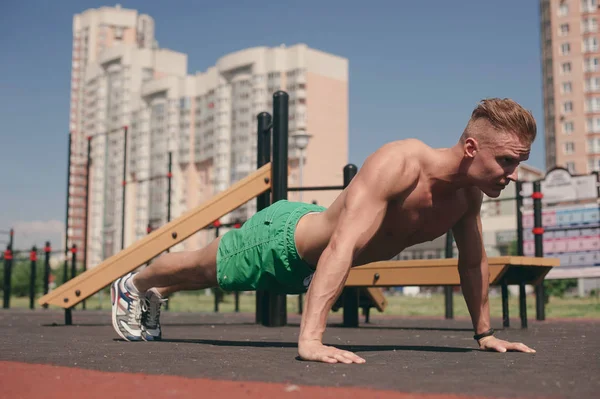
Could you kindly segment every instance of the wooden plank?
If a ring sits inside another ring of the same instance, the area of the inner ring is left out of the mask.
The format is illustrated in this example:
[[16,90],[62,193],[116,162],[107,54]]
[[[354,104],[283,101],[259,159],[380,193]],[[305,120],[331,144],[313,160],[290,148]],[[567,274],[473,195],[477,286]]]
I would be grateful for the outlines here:
[[[424,268],[431,267],[435,268],[443,266],[449,266],[458,267],[458,258],[442,258],[440,259],[397,260],[391,261],[384,261],[374,262],[354,267],[353,270],[356,269],[407,268]],[[508,264],[515,265],[538,266],[548,266],[552,267],[560,265],[560,260],[557,258],[533,257],[505,256],[500,257],[492,257],[488,258],[488,265],[503,265]]]
[[385,297],[381,288],[368,287],[363,290],[367,296],[379,311],[383,312],[387,306],[387,300]]
[[[438,259],[376,262],[352,268],[345,285],[357,287],[368,287],[417,286],[429,286],[460,285],[460,278],[458,270],[458,259]],[[515,284],[521,281],[527,284],[537,284],[552,268],[560,264],[558,258],[514,257],[492,257],[488,259],[489,279],[490,285],[500,284],[502,278],[506,277],[509,284]]]
[[[353,268],[350,272],[345,285],[350,286],[363,287],[368,286],[373,287],[416,286],[460,285],[460,279],[457,267],[447,266],[420,268],[411,267],[405,268],[385,268],[377,269],[371,268],[367,269],[357,268]],[[496,266],[490,266],[491,281],[502,269],[502,267]]]
[[151,259],[209,225],[214,221],[227,214],[271,188],[271,164],[267,164],[258,170],[202,204],[170,222],[118,253],[73,279],[60,286],[38,300],[39,305],[48,304],[68,308],[77,304],[112,283],[112,282],[147,262]]

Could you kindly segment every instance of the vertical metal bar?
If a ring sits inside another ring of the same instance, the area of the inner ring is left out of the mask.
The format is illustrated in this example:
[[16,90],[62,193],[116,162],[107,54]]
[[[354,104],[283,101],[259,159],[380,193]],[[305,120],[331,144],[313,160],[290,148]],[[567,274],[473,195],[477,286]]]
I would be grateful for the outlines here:
[[12,270],[11,272],[12,264],[12,249],[9,243],[6,250],[4,254],[4,271],[3,304],[3,309],[10,309],[11,283],[11,278]]
[[72,133],[69,131],[68,147],[68,151],[67,158],[68,156],[67,175],[67,188],[66,203],[65,226],[65,238],[64,243],[65,247],[64,251],[65,261],[63,269],[63,283],[68,280],[68,260],[67,262],[69,247],[68,245],[69,241],[69,234],[68,236],[69,227],[70,191],[71,165],[72,138]]
[[502,306],[502,310],[503,326],[505,327],[509,327],[510,323],[509,317],[508,294],[508,287],[505,279],[502,279],[501,286]]
[[[516,204],[517,208],[516,212],[517,218],[517,256],[524,256],[523,241],[523,218],[522,211],[523,203],[522,188],[523,182],[516,180]],[[519,311],[521,323],[521,328],[527,328],[528,324],[527,316],[526,291],[525,283],[521,282],[519,284]]]
[[124,126],[124,145],[123,152],[124,150],[123,161],[123,165],[122,188],[122,200],[121,235],[121,250],[123,250],[125,246],[125,220],[126,198],[126,186],[127,154],[127,146],[128,126]]
[[76,244],[72,244],[71,253],[72,254],[71,261],[71,279],[76,277],[77,276],[76,261],[77,248]]
[[[87,270],[88,239],[89,222],[89,218],[90,198],[89,200],[90,187],[91,159],[91,147],[92,135],[87,137],[88,142],[87,147],[86,177],[86,194],[85,199],[86,203],[85,210],[84,240],[83,257],[83,273]],[[86,303],[85,299],[82,303],[82,307],[85,311],[86,307]]]
[[[172,200],[171,202],[172,192],[172,152],[168,152],[168,170],[167,177],[168,181],[167,204],[167,223],[171,222],[171,208]],[[165,310],[169,310],[169,300],[165,304]],[[166,252],[168,253],[170,252],[170,248],[167,248]]]
[[[287,93],[283,91],[277,91],[273,96],[273,149],[272,188],[272,202],[275,203],[278,201],[287,199],[288,177],[288,103],[289,97]],[[275,327],[286,325],[287,321],[286,295],[268,292],[268,320],[262,320],[262,325]]]
[[172,185],[172,152],[168,152],[168,172],[167,176],[168,180],[168,188],[167,209],[167,222],[168,224],[171,220],[171,207]]
[[[45,254],[44,265],[44,273],[43,292],[45,296],[49,291],[49,287],[50,269],[50,260],[51,246],[49,241],[46,241],[44,250]],[[44,304],[43,306],[44,308],[48,308],[48,304]]]
[[[535,252],[535,257],[544,257],[543,246],[543,233],[544,231],[542,223],[542,204],[541,181],[538,180],[533,183],[533,194],[532,194],[534,205],[534,228]],[[536,320],[545,320],[545,298],[543,280],[535,287],[536,297]]]
[[[444,286],[445,308],[445,319],[453,319],[453,286]],[[453,235],[451,230],[448,230],[446,235],[445,252],[445,258],[453,258]]]
[[29,289],[30,293],[30,309],[35,309],[34,300],[35,302],[36,284],[37,252],[37,248],[33,245],[30,255],[31,266],[30,271],[30,285]]
[[[270,127],[272,120],[271,115],[265,112],[261,112],[257,117],[257,168],[260,168],[271,161],[271,140]],[[266,292],[262,290],[257,290],[256,292],[255,323],[261,323],[264,318],[266,318],[266,307],[268,306],[268,302]],[[257,212],[262,210],[269,206],[271,193],[270,190],[257,197]]]
[[[359,327],[359,307],[360,287],[348,287],[343,289],[342,295],[343,307],[343,325],[346,327]],[[347,164],[343,170],[343,184],[344,188],[348,187],[351,181],[357,175],[357,167],[352,164]]]
[[[214,290],[214,312],[219,312],[220,291],[220,287],[216,286]],[[217,226],[215,230],[215,239],[219,237],[219,227]]]

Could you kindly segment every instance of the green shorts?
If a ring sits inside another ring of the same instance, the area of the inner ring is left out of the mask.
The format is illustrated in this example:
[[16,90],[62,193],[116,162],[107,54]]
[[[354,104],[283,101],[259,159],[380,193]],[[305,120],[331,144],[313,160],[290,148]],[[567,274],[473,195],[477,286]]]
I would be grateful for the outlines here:
[[300,218],[310,212],[322,212],[325,208],[317,205],[281,200],[260,211],[244,223],[241,228],[229,231],[221,237],[217,254],[217,280],[220,287],[226,291],[242,291],[267,290],[278,293],[295,294],[306,292],[311,277],[314,271],[313,267],[299,257],[295,244],[294,235],[296,226]]

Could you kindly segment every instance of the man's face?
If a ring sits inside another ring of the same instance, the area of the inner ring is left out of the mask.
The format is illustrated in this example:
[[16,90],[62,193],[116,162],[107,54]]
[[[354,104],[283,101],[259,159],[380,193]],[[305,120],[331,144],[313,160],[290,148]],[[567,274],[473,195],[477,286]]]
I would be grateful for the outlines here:
[[530,145],[525,145],[519,140],[515,134],[505,133],[503,134],[493,134],[492,139],[476,144],[477,149],[473,151],[473,161],[470,170],[470,174],[473,179],[475,184],[487,195],[493,198],[497,198],[510,181],[517,181],[517,168],[520,163],[528,159],[530,151]]

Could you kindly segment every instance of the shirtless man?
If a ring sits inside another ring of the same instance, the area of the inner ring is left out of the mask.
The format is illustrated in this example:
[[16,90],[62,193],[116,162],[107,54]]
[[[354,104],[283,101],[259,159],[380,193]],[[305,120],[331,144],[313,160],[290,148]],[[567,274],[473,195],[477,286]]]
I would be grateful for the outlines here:
[[365,363],[364,359],[351,352],[323,345],[322,339],[330,309],[341,292],[351,267],[376,261],[388,260],[409,246],[434,239],[452,229],[459,252],[459,269],[462,291],[471,316],[476,339],[481,349],[502,352],[512,350],[533,353],[532,349],[521,343],[512,343],[496,338],[490,324],[488,293],[489,285],[488,264],[482,240],[480,213],[483,194],[496,198],[509,182],[517,179],[517,165],[527,159],[536,134],[536,124],[532,115],[511,99],[485,99],[476,107],[459,141],[451,148],[434,149],[415,139],[403,140],[384,145],[369,157],[351,183],[327,209],[310,204],[279,201],[250,218],[240,229],[230,231],[200,250],[165,254],[139,273],[126,275],[112,285],[113,325],[117,333],[126,340],[157,340],[161,338],[160,305],[170,293],[219,286],[228,291],[265,289],[285,293],[307,292],[298,344],[298,352],[301,359],[331,363]]

